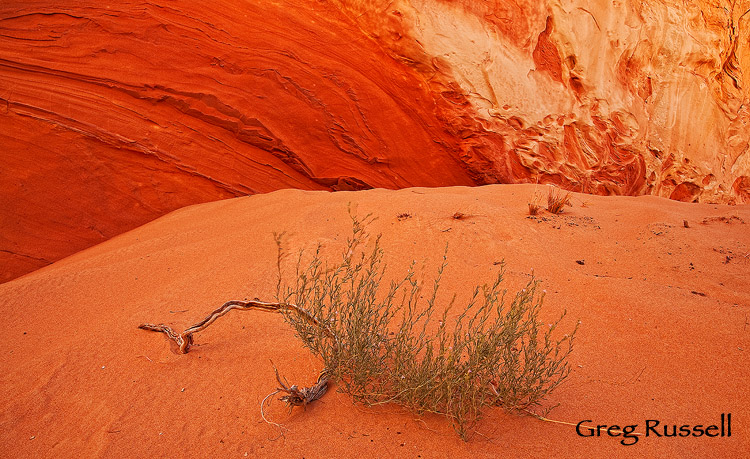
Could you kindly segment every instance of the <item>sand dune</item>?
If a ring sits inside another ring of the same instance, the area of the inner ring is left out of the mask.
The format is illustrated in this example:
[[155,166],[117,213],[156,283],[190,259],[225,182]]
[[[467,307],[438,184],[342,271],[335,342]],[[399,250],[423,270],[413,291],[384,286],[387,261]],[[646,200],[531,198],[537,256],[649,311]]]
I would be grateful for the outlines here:
[[[126,456],[131,457],[360,457],[533,456],[537,457],[707,455],[736,458],[750,447],[747,361],[750,350],[750,206],[687,204],[654,197],[600,197],[575,194],[572,206],[561,215],[528,216],[527,204],[535,189],[533,185],[496,185],[476,188],[406,189],[330,193],[288,190],[188,207],[15,280],[0,285],[2,370],[0,382],[0,444],[6,457]],[[270,360],[288,377],[299,383],[313,383],[322,363],[305,350],[279,315],[256,312],[230,314],[197,336],[197,346],[187,355],[177,355],[163,336],[135,328],[144,321],[163,321],[182,329],[229,299],[272,298],[275,284],[275,248],[272,232],[286,231],[289,250],[322,246],[325,255],[334,259],[351,231],[347,205],[360,215],[375,214],[370,233],[382,233],[389,272],[398,277],[414,259],[430,278],[447,242],[449,261],[439,299],[447,301],[454,292],[466,300],[474,284],[491,280],[501,260],[507,262],[507,288],[519,288],[533,272],[547,291],[543,315],[551,319],[567,308],[566,328],[582,321],[571,359],[575,371],[547,402],[559,405],[549,417],[573,423],[636,425],[643,433],[646,418],[677,425],[718,423],[722,413],[732,413],[732,437],[641,438],[635,446],[621,446],[619,437],[582,438],[572,427],[489,409],[470,442],[462,442],[442,416],[417,417],[395,406],[366,408],[334,390],[308,408],[288,413],[280,402],[274,402],[267,414],[288,429],[281,439],[276,428],[261,421],[259,402],[276,387]],[[458,211],[468,218],[452,218]]]

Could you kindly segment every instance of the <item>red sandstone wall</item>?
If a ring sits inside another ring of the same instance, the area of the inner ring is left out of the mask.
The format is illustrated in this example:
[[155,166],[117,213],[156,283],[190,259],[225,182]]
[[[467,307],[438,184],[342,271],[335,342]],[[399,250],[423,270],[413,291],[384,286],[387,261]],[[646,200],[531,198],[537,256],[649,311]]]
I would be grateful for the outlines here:
[[418,73],[392,59],[333,6],[317,2],[287,2],[188,1],[104,6],[100,1],[72,1],[62,8],[49,1],[0,3],[0,225],[0,281],[5,281],[188,204],[291,187],[315,190],[347,190],[374,187],[438,186],[445,184],[476,184],[456,153],[456,138],[443,129],[430,94]]
[[567,188],[601,194],[653,194],[686,200],[750,203],[749,107],[748,96],[750,2],[679,2],[666,0],[638,2],[381,0],[229,1],[198,2],[191,0],[127,4],[72,0],[61,6],[48,0],[0,2],[0,281],[11,279],[185,205],[289,187],[326,190],[535,181],[559,183]]

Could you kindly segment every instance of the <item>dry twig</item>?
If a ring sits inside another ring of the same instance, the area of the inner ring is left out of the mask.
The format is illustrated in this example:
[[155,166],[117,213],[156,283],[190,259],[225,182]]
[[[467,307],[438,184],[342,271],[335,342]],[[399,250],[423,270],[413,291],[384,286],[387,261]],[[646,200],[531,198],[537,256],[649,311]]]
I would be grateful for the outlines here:
[[316,320],[312,315],[305,310],[293,304],[285,303],[273,303],[256,300],[243,301],[239,300],[232,300],[225,303],[201,321],[178,334],[170,327],[164,324],[155,324],[145,323],[138,326],[141,329],[165,333],[169,338],[177,344],[180,353],[186,354],[193,343],[193,334],[203,330],[220,317],[226,314],[231,310],[235,309],[242,310],[257,310],[269,312],[281,312],[279,313],[291,312],[295,313],[312,325],[321,327],[328,336],[335,339],[330,331]]

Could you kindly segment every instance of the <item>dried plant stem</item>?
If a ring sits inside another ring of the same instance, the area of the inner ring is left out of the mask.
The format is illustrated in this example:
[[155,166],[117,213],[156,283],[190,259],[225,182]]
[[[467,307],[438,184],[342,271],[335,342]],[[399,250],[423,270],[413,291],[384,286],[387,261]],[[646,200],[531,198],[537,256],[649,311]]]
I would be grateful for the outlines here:
[[319,327],[331,338],[335,339],[330,331],[319,323],[312,315],[305,310],[293,304],[264,302],[257,300],[241,301],[243,300],[232,300],[225,303],[210,314],[206,318],[182,332],[178,334],[170,327],[164,324],[155,324],[145,323],[138,326],[141,329],[165,333],[168,337],[177,344],[180,353],[184,354],[188,352],[190,347],[193,343],[193,334],[202,331],[220,317],[226,314],[231,310],[235,309],[240,310],[257,310],[269,312],[291,312],[295,313],[311,325]]

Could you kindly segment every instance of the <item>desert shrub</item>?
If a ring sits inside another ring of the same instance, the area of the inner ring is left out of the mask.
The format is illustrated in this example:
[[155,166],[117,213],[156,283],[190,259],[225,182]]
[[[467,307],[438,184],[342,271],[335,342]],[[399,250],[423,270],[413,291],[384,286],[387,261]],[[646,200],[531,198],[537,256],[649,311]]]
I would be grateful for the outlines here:
[[305,309],[318,320],[318,326],[293,313],[285,315],[306,347],[322,359],[331,379],[356,401],[366,404],[398,403],[418,413],[432,412],[447,416],[464,440],[486,406],[500,406],[508,410],[525,410],[538,404],[571,373],[567,358],[571,351],[575,331],[558,339],[552,337],[561,318],[549,326],[538,321],[544,295],[537,293],[538,281],[532,280],[510,300],[506,290],[501,289],[504,266],[492,283],[477,287],[466,304],[456,306],[455,296],[446,306],[437,306],[439,285],[446,265],[445,253],[431,290],[424,301],[419,301],[422,288],[413,265],[403,277],[384,286],[385,269],[379,236],[368,248],[366,230],[369,217],[361,220],[353,216],[353,233],[342,254],[340,262],[330,265],[323,261],[319,247],[305,264],[306,254],[298,254],[293,282],[286,286],[282,281],[282,264],[287,254],[281,249],[281,236],[277,236],[279,279],[277,286],[277,301],[294,304]]

